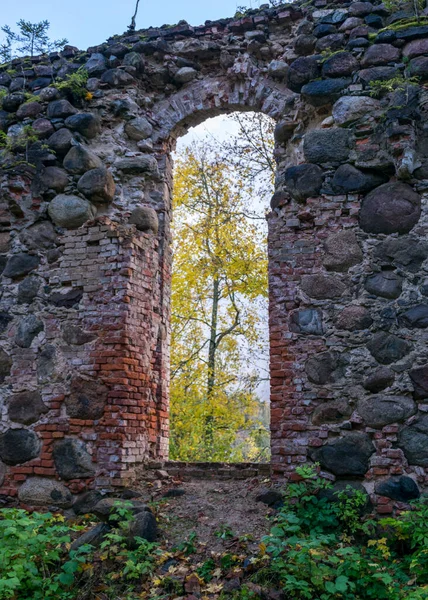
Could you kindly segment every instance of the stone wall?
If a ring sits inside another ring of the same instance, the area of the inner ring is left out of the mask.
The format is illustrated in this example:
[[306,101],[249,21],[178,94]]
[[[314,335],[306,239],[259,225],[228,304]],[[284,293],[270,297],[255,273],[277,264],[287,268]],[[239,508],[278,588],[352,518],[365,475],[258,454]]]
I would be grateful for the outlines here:
[[[16,60],[0,69],[0,127],[6,134],[2,159],[0,211],[0,265],[2,272],[0,307],[0,412],[0,492],[7,501],[17,496],[22,503],[68,506],[82,490],[127,485],[140,462],[167,459],[171,248],[172,151],[177,137],[206,118],[239,110],[261,111],[277,120],[275,156],[278,168],[269,221],[272,470],[287,478],[299,463],[317,461],[325,477],[363,481],[381,512],[392,512],[395,503],[414,497],[428,482],[428,327],[427,226],[428,150],[425,117],[428,96],[422,84],[428,79],[428,20],[417,23],[405,8],[392,16],[381,4],[316,1],[248,12],[247,16],[193,27],[186,24],[123,34],[85,52],[67,46],[60,54]],[[81,68],[90,75],[83,93],[60,82]]]

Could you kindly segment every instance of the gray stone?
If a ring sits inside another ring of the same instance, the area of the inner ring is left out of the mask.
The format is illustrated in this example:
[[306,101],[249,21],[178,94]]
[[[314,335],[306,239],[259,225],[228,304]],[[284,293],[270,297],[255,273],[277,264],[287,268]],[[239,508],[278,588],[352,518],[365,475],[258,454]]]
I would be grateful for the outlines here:
[[395,335],[384,332],[377,332],[372,338],[367,345],[367,347],[374,358],[380,363],[386,365],[402,359],[411,351],[411,344]]
[[365,289],[371,294],[390,299],[397,299],[401,294],[402,290],[403,278],[392,271],[381,271],[383,272],[376,273],[367,277],[365,283]]
[[84,493],[80,496],[76,500],[73,505],[73,510],[76,515],[82,515],[89,514],[99,501],[102,500],[103,496],[101,492],[94,490],[89,491]]
[[56,360],[56,351],[55,347],[51,344],[46,344],[40,352],[37,359],[37,375],[39,383],[47,383],[52,381],[55,373]]
[[181,67],[177,72],[174,77],[175,82],[181,84],[185,84],[191,81],[196,78],[197,74],[197,72],[194,68],[190,67]]
[[327,424],[341,423],[342,422],[350,417],[353,411],[352,409],[346,400],[335,400],[337,401],[327,402],[322,404],[317,407],[313,413],[312,418],[312,424],[316,426]]
[[403,56],[410,59],[415,58],[416,56],[428,54],[428,38],[423,39],[419,39],[409,42],[403,49]]
[[91,456],[88,452],[86,446],[81,440],[66,438],[55,443],[53,449],[53,457],[56,469],[60,477],[66,480],[86,478],[92,477],[95,473],[95,471]]
[[28,250],[51,249],[55,244],[57,237],[54,228],[51,222],[47,221],[42,221],[33,225],[27,229],[24,229],[20,235],[20,241],[27,246]]
[[25,102],[25,97],[24,93],[20,92],[15,92],[17,93],[12,93],[5,96],[2,100],[2,107],[4,111],[11,112],[16,112],[20,105]]
[[53,199],[49,205],[48,210],[49,216],[56,225],[66,228],[75,228],[79,227],[89,220],[93,219],[96,214],[96,208],[89,202],[77,196],[72,195],[60,194]]
[[276,142],[280,144],[285,145],[293,136],[297,125],[296,121],[285,119],[278,122],[275,127],[274,132],[274,137]]
[[50,136],[47,142],[49,146],[55,153],[58,157],[62,157],[66,155],[69,151],[71,147],[73,138],[72,134],[69,130],[65,128],[61,128]]
[[135,224],[138,230],[145,232],[150,231],[157,235],[158,231],[159,225],[158,217],[156,212],[153,208],[149,207],[140,206],[133,210],[130,216],[129,221],[130,224]]
[[322,70],[324,77],[345,77],[353,74],[359,67],[359,63],[352,53],[348,52],[340,52],[335,54],[324,62]]
[[257,495],[255,499],[257,502],[261,502],[265,504],[270,507],[274,507],[276,505],[283,503],[284,497],[282,493],[278,489],[269,488],[263,490]]
[[60,119],[68,117],[77,113],[77,109],[72,106],[68,100],[64,99],[60,99],[52,101],[48,104],[47,115],[49,119]]
[[311,459],[316,462],[320,462],[321,466],[337,476],[350,476],[363,477],[368,470],[370,458],[375,451],[375,448],[370,438],[367,434],[354,432],[346,434],[340,438],[329,442],[325,445],[310,452]]
[[101,82],[108,84],[112,88],[120,88],[129,86],[135,83],[134,77],[122,69],[114,68],[115,69],[110,69],[104,72],[101,77]]
[[0,463],[0,487],[2,486],[6,476],[7,468],[5,464],[1,462]]
[[421,82],[428,81],[428,57],[424,56],[419,56],[409,61],[408,72],[410,76],[419,78]]
[[394,383],[395,377],[395,373],[390,369],[386,367],[381,367],[372,373],[364,380],[363,385],[365,389],[373,393],[377,393],[389,387]]
[[368,48],[363,57],[362,62],[363,67],[373,66],[377,66],[386,65],[391,62],[395,62],[399,60],[401,55],[400,49],[389,44],[375,44]]
[[368,115],[375,115],[382,110],[382,106],[379,101],[367,96],[342,96],[334,105],[332,111],[333,118],[336,124],[340,126],[346,126]]
[[131,549],[136,549],[139,545],[138,538],[141,538],[153,543],[157,540],[158,534],[157,522],[155,517],[151,512],[145,511],[137,514],[130,523],[126,534],[127,542],[127,547]]
[[358,492],[366,497],[366,505],[360,508],[360,513],[364,514],[365,511],[371,507],[370,498],[363,484],[357,481],[349,479],[335,480],[333,487],[321,489],[318,494],[318,498],[321,499],[325,498],[328,502],[336,503],[340,501],[340,496],[344,491],[347,497],[353,497],[357,491]]
[[71,543],[70,550],[72,551],[76,551],[80,548],[85,545],[89,545],[94,548],[98,548],[104,539],[106,535],[111,531],[111,527],[105,523],[99,523],[86,531],[75,540]]
[[80,327],[69,323],[65,323],[62,329],[64,341],[68,344],[75,345],[83,345],[90,342],[94,340],[97,336],[89,332],[85,331]]
[[10,312],[1,311],[0,314],[0,333],[4,333],[7,329],[13,318],[9,313]]
[[345,230],[330,235],[326,240],[324,244],[325,255],[323,260],[323,264],[327,270],[342,272],[346,272],[351,267],[362,262],[363,255],[356,236],[354,232],[350,230]]
[[136,499],[126,500],[115,497],[109,497],[101,500],[96,504],[92,510],[93,514],[102,521],[114,524],[121,520],[121,516],[117,514],[117,508],[127,508],[134,515],[145,512],[151,512],[150,508],[144,503]]
[[428,467],[428,415],[425,414],[421,416],[414,422],[411,425],[403,427],[398,434],[398,447],[402,449],[410,465],[415,465],[424,467]]
[[43,118],[39,118],[32,122],[32,127],[35,133],[39,139],[45,139],[49,137],[54,134],[55,130],[52,124],[48,119]]
[[93,202],[98,203],[107,203],[112,201],[115,194],[116,186],[112,175],[110,171],[104,168],[97,168],[86,172],[79,180],[77,186],[80,192],[82,193]]
[[143,59],[141,55],[137,52],[128,52],[124,57],[122,64],[136,70],[136,72],[140,74],[144,72],[145,68],[145,64]]
[[376,66],[363,69],[358,72],[358,77],[364,84],[369,85],[373,81],[388,81],[392,79],[397,76],[398,72],[397,68],[388,66]]
[[339,364],[338,358],[338,354],[334,352],[323,352],[309,357],[305,364],[305,371],[308,377],[309,381],[318,385],[323,385],[327,383],[335,381],[335,372],[338,368]]
[[25,253],[20,253],[10,257],[3,272],[4,276],[12,279],[16,279],[24,276],[36,269],[39,265],[39,260],[38,256],[32,255]]
[[73,289],[63,292],[55,292],[51,294],[49,298],[49,302],[59,307],[70,308],[76,307],[79,303],[83,297],[83,293],[81,288],[71,288]]
[[65,126],[74,131],[76,131],[88,139],[95,138],[101,130],[101,126],[99,118],[92,113],[79,113],[68,117],[65,121]]
[[317,60],[313,57],[300,57],[291,64],[288,71],[287,84],[290,90],[299,93],[304,85],[310,82],[310,81],[319,77],[321,70]]
[[337,328],[349,331],[355,331],[367,329],[373,324],[373,320],[368,310],[361,306],[355,305],[351,305],[344,308],[337,318],[336,325]]
[[142,117],[137,117],[127,122],[125,126],[125,132],[130,139],[137,141],[143,140],[147,138],[151,135],[153,131],[153,127],[146,118]]
[[382,261],[383,264],[390,265],[404,269],[413,273],[418,272],[422,264],[428,256],[428,244],[412,236],[400,236],[399,238],[393,237],[384,240],[376,249],[375,255],[377,259]]
[[116,161],[115,165],[117,169],[122,171],[127,174],[133,174],[137,175],[142,174],[148,174],[157,177],[159,176],[158,165],[154,156],[146,155],[139,156],[128,158],[123,158]]
[[420,328],[424,329],[428,327],[428,305],[424,304],[420,304],[402,313],[399,317],[399,321],[400,325],[405,327],[412,328]]
[[370,192],[363,201],[360,213],[360,227],[368,233],[382,233],[386,234],[395,233],[408,233],[416,224],[419,220],[421,212],[421,197],[409,185],[398,182],[391,182],[383,185]]
[[351,79],[337,78],[330,78],[332,79],[317,80],[304,85],[301,90],[302,97],[310,104],[314,106],[319,107],[334,103],[336,101],[343,91],[351,83]]
[[382,496],[401,502],[407,502],[420,498],[420,491],[416,482],[409,477],[405,476],[400,477],[392,477],[387,480],[378,482],[375,485],[375,493]]
[[42,193],[43,193],[50,189],[54,190],[57,192],[62,192],[69,183],[68,175],[64,170],[54,166],[50,166],[43,169],[39,175],[39,180],[41,185],[41,189]]
[[42,105],[38,102],[32,102],[21,105],[17,111],[16,115],[19,120],[30,119],[35,119],[39,115],[42,110]]
[[48,412],[48,408],[43,402],[40,392],[36,391],[26,391],[14,394],[8,399],[8,413],[10,420],[19,423],[26,425],[29,425],[39,420],[42,415]]
[[341,50],[344,44],[345,38],[344,34],[338,33],[333,33],[318,39],[315,49],[318,53],[321,53],[329,50],[332,51]]
[[107,63],[106,59],[103,54],[99,53],[93,53],[85,64],[84,68],[90,77],[97,77],[103,74],[107,69]]
[[310,164],[304,164],[292,167],[291,167],[286,170],[284,176],[285,185],[295,200],[301,202],[310,197],[315,197],[319,195],[323,181],[323,171],[318,165]]
[[279,60],[274,60],[269,64],[268,71],[270,76],[276,79],[284,79],[288,76],[289,65],[285,61]]
[[320,274],[306,275],[302,277],[301,288],[310,298],[319,299],[317,300],[337,298],[341,296],[346,291],[346,285],[335,276],[319,273]]
[[368,192],[385,182],[385,176],[372,172],[364,172],[349,164],[342,164],[336,171],[332,181],[333,188],[336,193],[343,194],[359,192],[359,193]]
[[1,254],[5,253],[9,253],[8,252],[10,248],[10,233],[6,231],[7,232],[0,232],[0,252]]
[[39,456],[42,445],[40,440],[35,432],[24,429],[9,429],[4,433],[0,435],[0,458],[5,464],[13,466],[27,462]]
[[66,509],[71,507],[73,503],[73,496],[66,486],[60,482],[42,477],[30,477],[23,483],[18,492],[18,499],[24,504],[32,506],[53,506]]
[[356,17],[363,17],[373,12],[375,9],[374,5],[370,2],[353,2],[349,7],[349,15]]
[[336,164],[347,160],[350,152],[350,136],[347,130],[337,128],[317,131],[312,131],[306,134],[304,138],[304,150],[306,161],[313,163],[331,163]]
[[418,367],[417,367],[408,372],[413,385],[414,390],[413,393],[415,400],[422,400],[428,398],[428,364]]
[[10,356],[2,349],[0,347],[0,383],[4,383],[5,380],[10,374],[12,366],[12,360]]
[[302,309],[292,313],[290,319],[290,330],[294,332],[308,334],[321,335],[323,331],[322,314],[320,310],[314,309]]
[[357,407],[360,415],[363,419],[367,426],[374,428],[381,428],[389,424],[401,422],[413,415],[416,411],[416,405],[412,398],[404,396],[396,396],[378,395],[363,398],[359,400]]
[[44,330],[44,325],[42,321],[38,319],[35,315],[29,314],[28,316],[21,318],[18,324],[15,337],[15,343],[22,348],[30,348],[33,340],[40,332]]
[[82,174],[92,169],[103,167],[103,164],[100,158],[91,151],[80,144],[72,147],[64,158],[63,165],[66,170],[74,174]]
[[72,380],[71,387],[71,391],[70,395],[66,397],[65,403],[67,411],[68,417],[88,420],[95,420],[99,419],[103,416],[108,397],[108,389],[101,381],[87,380],[77,376]]

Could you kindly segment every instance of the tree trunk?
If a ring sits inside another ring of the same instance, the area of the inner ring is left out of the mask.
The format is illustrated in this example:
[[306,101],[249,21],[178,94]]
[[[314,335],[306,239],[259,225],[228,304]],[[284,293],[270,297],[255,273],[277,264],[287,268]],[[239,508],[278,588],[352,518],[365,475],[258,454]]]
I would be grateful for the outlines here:
[[[210,338],[208,358],[207,396],[207,404],[210,404],[211,397],[214,390],[215,384],[216,353],[217,347],[217,331],[220,290],[220,281],[215,276],[213,283],[213,293],[211,319],[210,332]],[[214,418],[212,414],[207,414],[205,417],[205,430],[204,434],[205,438],[205,443],[204,445],[209,458],[210,450],[213,446],[214,426]]]

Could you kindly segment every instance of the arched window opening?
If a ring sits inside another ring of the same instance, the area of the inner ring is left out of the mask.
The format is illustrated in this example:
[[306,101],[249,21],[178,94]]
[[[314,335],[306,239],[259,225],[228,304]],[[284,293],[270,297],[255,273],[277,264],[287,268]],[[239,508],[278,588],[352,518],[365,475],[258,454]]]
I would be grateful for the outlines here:
[[269,388],[267,234],[266,212],[273,189],[275,166],[273,154],[273,120],[260,113],[234,113],[228,116],[215,117],[192,129],[178,141],[175,157],[173,215],[173,254],[171,329],[170,459],[191,461],[265,462],[270,460],[269,409]]

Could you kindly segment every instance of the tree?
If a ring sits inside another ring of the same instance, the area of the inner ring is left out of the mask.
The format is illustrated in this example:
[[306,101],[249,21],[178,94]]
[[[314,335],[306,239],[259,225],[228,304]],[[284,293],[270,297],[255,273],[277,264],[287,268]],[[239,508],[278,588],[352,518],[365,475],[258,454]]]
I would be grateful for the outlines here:
[[266,243],[259,226],[246,217],[252,190],[245,179],[236,176],[235,170],[223,160],[222,155],[203,144],[186,149],[177,159],[174,190],[174,265],[172,287],[171,413],[171,457],[187,460],[219,460],[255,458],[259,452],[256,439],[267,435],[262,423],[260,402],[255,394],[259,379],[253,364],[262,350],[263,340],[260,319],[260,305],[267,302],[267,272]]
[[49,21],[45,20],[38,23],[32,23],[21,18],[17,24],[20,32],[16,33],[7,25],[0,28],[6,36],[6,42],[1,46],[2,60],[9,61],[13,58],[14,52],[24,55],[28,55],[32,57],[36,54],[42,54],[63,48],[68,43],[67,39],[56,40],[52,41],[49,39],[48,32],[50,25]]

